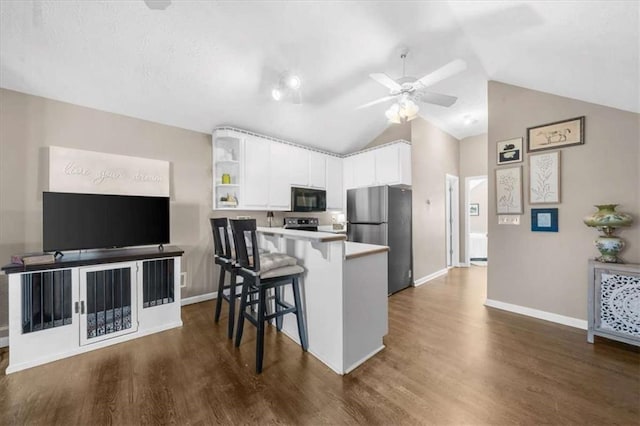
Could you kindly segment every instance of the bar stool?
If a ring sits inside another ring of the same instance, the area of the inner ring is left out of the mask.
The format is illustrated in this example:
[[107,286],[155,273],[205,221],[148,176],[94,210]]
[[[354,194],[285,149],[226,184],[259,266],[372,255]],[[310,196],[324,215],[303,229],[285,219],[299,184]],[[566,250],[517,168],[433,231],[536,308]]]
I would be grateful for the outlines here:
[[[243,282],[235,346],[239,347],[242,337],[245,318],[257,327],[256,356],[256,373],[261,373],[262,369],[264,349],[264,334],[265,322],[275,319],[278,332],[282,327],[282,317],[287,314],[292,313],[296,315],[300,341],[303,351],[307,351],[308,345],[299,287],[299,277],[305,270],[297,264],[297,259],[286,254],[272,253],[268,256],[261,257],[257,246],[256,229],[256,219],[230,220],[236,252],[236,261],[239,267],[237,273],[243,277]],[[283,286],[291,284],[294,297],[294,305],[285,302],[282,297]],[[268,289],[274,289],[274,302],[275,312],[267,314],[267,293]],[[247,251],[246,233],[250,234],[251,254]],[[256,300],[247,298],[251,292],[258,294]],[[257,305],[257,316],[253,314],[252,309],[253,305]]]
[[[213,235],[214,247],[214,263],[220,266],[220,272],[214,321],[218,323],[223,299],[229,303],[228,334],[229,339],[233,338],[233,333],[235,317],[235,300],[241,296],[236,293],[237,279],[237,267],[233,258],[230,242],[227,218],[211,218],[210,221]],[[229,285],[225,285],[225,274],[227,271],[230,275],[230,281]],[[229,290],[229,296],[225,295],[224,290]]]

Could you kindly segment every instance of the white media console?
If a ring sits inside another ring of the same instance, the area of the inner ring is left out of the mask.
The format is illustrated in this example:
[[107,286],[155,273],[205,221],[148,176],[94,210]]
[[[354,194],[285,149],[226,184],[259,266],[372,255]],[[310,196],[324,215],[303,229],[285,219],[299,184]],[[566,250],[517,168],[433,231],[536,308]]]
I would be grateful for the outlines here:
[[73,253],[66,255],[52,264],[26,266],[11,264],[1,268],[9,276],[9,364],[6,370],[8,374],[63,358],[122,342],[182,325],[180,306],[180,279],[182,250],[175,247],[150,247]]

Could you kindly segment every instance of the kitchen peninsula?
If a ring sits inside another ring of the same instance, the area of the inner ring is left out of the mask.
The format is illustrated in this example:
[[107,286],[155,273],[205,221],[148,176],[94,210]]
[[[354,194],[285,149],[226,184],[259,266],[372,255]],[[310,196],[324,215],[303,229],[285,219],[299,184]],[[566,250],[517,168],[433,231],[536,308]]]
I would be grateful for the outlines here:
[[[348,373],[384,348],[383,336],[387,334],[388,326],[387,291],[387,255],[388,247],[348,242],[343,234],[259,227],[258,234],[260,247],[268,251],[282,252],[297,258],[306,271],[301,282],[303,302],[308,334],[309,346],[308,351],[338,374]],[[298,343],[298,332],[294,316],[284,316],[283,332]],[[292,301],[292,293],[285,293],[285,300]]]

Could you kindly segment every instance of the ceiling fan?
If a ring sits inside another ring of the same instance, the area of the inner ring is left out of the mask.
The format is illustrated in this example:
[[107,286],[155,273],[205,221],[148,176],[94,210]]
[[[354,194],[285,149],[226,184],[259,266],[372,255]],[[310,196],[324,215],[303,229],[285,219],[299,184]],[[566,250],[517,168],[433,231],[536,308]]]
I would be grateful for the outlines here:
[[416,117],[419,108],[416,102],[429,103],[446,107],[450,107],[457,101],[457,97],[426,91],[425,89],[436,83],[452,76],[466,69],[466,62],[460,59],[454,60],[419,79],[405,75],[405,61],[408,53],[406,49],[400,54],[403,62],[403,76],[396,80],[383,73],[372,73],[369,77],[391,90],[389,95],[357,107],[359,109],[368,107],[394,99],[398,100],[385,113],[392,123],[399,123],[403,120],[408,121]]

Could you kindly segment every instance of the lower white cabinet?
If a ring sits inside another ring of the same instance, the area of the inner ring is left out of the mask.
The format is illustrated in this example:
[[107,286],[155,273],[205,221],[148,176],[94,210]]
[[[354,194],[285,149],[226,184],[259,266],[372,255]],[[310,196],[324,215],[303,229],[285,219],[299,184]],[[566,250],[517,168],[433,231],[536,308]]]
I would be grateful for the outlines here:
[[[7,374],[63,358],[182,325],[180,310],[180,258],[182,251],[169,248],[166,256],[157,249],[117,250],[131,259],[113,262],[113,251],[103,259],[94,253],[89,265],[73,266],[83,263],[82,255],[65,255],[64,260],[51,265],[40,265],[40,269],[21,272],[10,266],[3,268],[9,276],[9,364],[6,370]],[[160,258],[149,258],[149,252],[158,251]],[[144,257],[135,261],[136,256]]]

